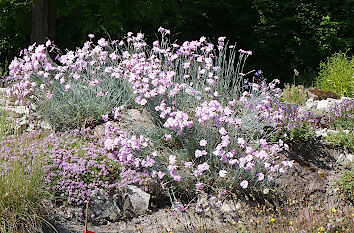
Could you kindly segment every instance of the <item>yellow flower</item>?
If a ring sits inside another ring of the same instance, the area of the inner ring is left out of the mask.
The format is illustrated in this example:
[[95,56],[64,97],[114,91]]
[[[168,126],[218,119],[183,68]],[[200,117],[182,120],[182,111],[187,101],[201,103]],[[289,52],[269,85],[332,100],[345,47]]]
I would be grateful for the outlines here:
[[139,225],[137,225],[136,228],[136,230],[141,231],[142,229],[143,228]]
[[293,221],[290,221],[289,224],[291,226],[293,226]]
[[331,211],[332,213],[336,213],[338,211],[334,208],[332,208]]
[[258,224],[261,222],[258,220],[255,222]]
[[270,221],[272,223],[276,222],[276,219],[275,218],[271,218]]
[[325,230],[323,226],[321,226],[318,230],[319,233],[326,231]]

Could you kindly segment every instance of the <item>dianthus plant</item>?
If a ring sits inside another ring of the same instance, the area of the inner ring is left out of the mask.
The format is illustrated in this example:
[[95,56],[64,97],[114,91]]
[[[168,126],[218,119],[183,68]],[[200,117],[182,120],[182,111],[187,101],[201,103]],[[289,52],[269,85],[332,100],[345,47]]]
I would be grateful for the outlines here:
[[[274,179],[292,165],[291,161],[277,162],[277,154],[288,147],[282,141],[268,142],[272,134],[283,127],[285,112],[280,105],[280,89],[275,87],[277,80],[269,83],[260,80],[252,82],[246,78],[254,72],[243,73],[243,67],[248,56],[252,55],[251,51],[237,50],[233,44],[229,46],[224,37],[220,37],[216,45],[209,42],[203,37],[196,41],[187,41],[180,44],[168,42],[169,31],[160,27],[161,40],[154,41],[151,47],[145,42],[143,33],[128,33],[127,37],[119,42],[100,39],[97,46],[88,40],[82,49],[68,52],[58,58],[60,65],[52,62],[47,54],[46,49],[54,49],[49,40],[46,45],[31,46],[25,51],[22,59],[15,58],[10,67],[10,73],[16,81],[9,90],[10,94],[16,95],[20,101],[34,101],[48,107],[42,112],[53,122],[61,122],[54,119],[62,119],[60,114],[68,114],[75,120],[63,118],[71,124],[88,120],[97,120],[97,117],[103,115],[103,120],[121,120],[120,113],[123,109],[120,105],[125,104],[134,96],[136,104],[146,108],[154,118],[157,127],[164,131],[163,139],[175,143],[164,150],[156,150],[154,142],[145,135],[139,135],[114,128],[112,123],[107,122],[105,147],[113,154],[115,160],[121,164],[120,185],[136,183],[149,186],[158,183],[163,187],[177,187],[182,196],[195,191],[221,194],[230,192],[243,193],[260,193],[265,189],[270,189]],[[87,99],[96,101],[81,101]],[[88,115],[82,113],[95,113]]]
[[[82,48],[79,48],[75,51],[69,51],[65,54],[60,54],[60,52],[49,40],[45,45],[41,45],[34,44],[23,50],[20,58],[14,58],[9,67],[10,75],[8,79],[14,81],[8,90],[8,94],[17,97],[18,103],[28,105],[34,102],[38,107],[42,116],[50,122],[54,128],[59,128],[64,130],[67,128],[79,128],[85,125],[95,123],[99,123],[103,114],[110,113],[111,109],[123,104],[128,105],[132,103],[133,95],[127,81],[121,78],[122,71],[118,65],[122,54],[116,45],[117,41],[109,42],[102,38],[95,44],[91,41],[87,41]],[[49,53],[54,54],[54,52],[59,52],[54,61],[50,58]]]
[[154,42],[152,48],[148,48],[141,33],[136,36],[129,34],[126,42],[132,50],[122,52],[124,56],[120,65],[123,74],[128,80],[137,96],[135,101],[149,110],[158,126],[166,129],[165,140],[178,142],[171,150],[169,155],[158,151],[141,156],[140,149],[149,147],[148,139],[140,137],[138,141],[136,136],[128,137],[122,132],[116,133],[110,125],[107,129],[109,136],[106,141],[106,148],[116,153],[117,158],[131,169],[140,170],[144,166],[144,172],[159,181],[164,188],[168,185],[179,187],[181,192],[196,191],[214,193],[234,192],[239,193],[259,192],[270,186],[276,176],[285,172],[286,168],[293,165],[291,161],[276,162],[276,154],[288,147],[280,140],[276,143],[267,142],[270,133],[282,127],[285,112],[279,104],[280,90],[276,88],[277,80],[268,84],[264,82],[248,82],[242,71],[247,56],[252,55],[250,51],[239,50],[240,55],[237,62],[235,47],[226,45],[224,37],[220,37],[216,46],[209,42],[203,37],[198,41],[184,42],[181,46],[175,43],[171,45],[166,38],[168,30],[161,28],[162,40]]

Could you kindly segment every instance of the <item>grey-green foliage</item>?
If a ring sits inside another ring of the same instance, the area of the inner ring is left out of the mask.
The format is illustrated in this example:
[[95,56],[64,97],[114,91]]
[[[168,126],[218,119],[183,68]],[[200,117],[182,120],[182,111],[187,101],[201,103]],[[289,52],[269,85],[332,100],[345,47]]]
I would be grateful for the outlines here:
[[[50,123],[54,127],[58,129],[69,128],[75,128],[90,124],[96,124],[102,121],[102,114],[111,114],[113,109],[121,105],[127,105],[132,102],[132,97],[130,88],[124,80],[112,78],[108,75],[105,76],[96,76],[100,81],[100,85],[96,87],[91,87],[79,81],[72,85],[69,91],[65,92],[63,85],[59,83],[54,84],[54,95],[52,99],[45,99],[41,102],[39,108],[41,113]],[[96,95],[101,92],[105,94],[100,97]]]
[[[112,77],[110,72],[105,72],[106,67],[114,67],[119,63],[108,58],[106,62],[101,64],[97,63],[93,64],[88,64],[88,67],[79,73],[81,77],[76,80],[72,75],[72,71],[68,70],[63,77],[70,83],[70,88],[66,91],[65,85],[61,84],[59,80],[52,79],[52,84],[40,77],[32,77],[33,80],[38,79],[39,83],[46,82],[51,88],[53,95],[51,99],[45,97],[46,93],[40,93],[37,97],[36,101],[38,104],[40,113],[56,130],[63,130],[73,128],[79,128],[85,126],[94,125],[102,122],[102,115],[108,114],[111,116],[114,108],[123,105],[128,106],[134,104],[134,96],[131,87],[126,79],[120,78]],[[93,80],[97,80],[99,84],[90,86],[89,82]],[[95,72],[90,71],[95,70]]]

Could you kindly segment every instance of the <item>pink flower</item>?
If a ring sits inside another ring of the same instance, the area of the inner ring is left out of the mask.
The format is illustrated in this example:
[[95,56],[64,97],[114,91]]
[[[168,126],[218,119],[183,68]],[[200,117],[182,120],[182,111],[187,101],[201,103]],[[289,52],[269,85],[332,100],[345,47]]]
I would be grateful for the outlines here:
[[95,37],[93,34],[88,34],[88,37],[91,39]]
[[198,189],[202,189],[204,185],[203,183],[198,183],[194,186]]
[[219,176],[223,178],[224,177],[226,176],[227,172],[226,170],[220,170],[219,172]]
[[204,139],[200,140],[200,144],[199,142],[200,146],[204,146],[203,147],[207,145],[207,141]]
[[46,47],[49,47],[51,45],[51,41],[49,40],[47,40],[46,45]]
[[161,179],[166,175],[162,172],[160,170],[158,173],[158,178]]
[[182,204],[178,206],[177,209],[178,211],[183,212],[185,209],[183,205]]
[[258,180],[261,181],[263,180],[265,176],[264,175],[263,173],[258,173],[257,176],[258,176]]
[[165,140],[168,141],[172,140],[172,135],[170,134],[165,134]]
[[191,162],[185,162],[184,164],[186,168],[192,168],[193,167],[193,163]]
[[113,150],[114,146],[114,144],[113,139],[108,139],[110,138],[106,139],[104,143],[104,147],[108,150]]
[[63,91],[67,92],[71,87],[71,85],[70,84],[66,84],[65,86],[65,90]]
[[244,189],[246,189],[248,186],[248,181],[247,180],[243,180],[240,184],[240,186]]
[[223,126],[221,129],[220,127],[219,133],[224,136],[225,134],[226,136],[227,132]]
[[106,122],[107,122],[109,118],[108,119],[108,114],[104,115],[102,115],[102,119]]
[[182,177],[180,175],[176,175],[175,177],[174,175],[174,180],[178,182],[180,181]]
[[238,138],[238,144],[240,144],[240,146],[245,147],[246,147],[247,143],[246,142],[243,138]]
[[202,156],[207,154],[208,153],[204,150],[198,150],[198,148],[195,152],[195,157],[197,158],[202,157]]
[[176,157],[177,156],[171,155],[169,157],[169,164],[172,165],[173,165],[177,162]]

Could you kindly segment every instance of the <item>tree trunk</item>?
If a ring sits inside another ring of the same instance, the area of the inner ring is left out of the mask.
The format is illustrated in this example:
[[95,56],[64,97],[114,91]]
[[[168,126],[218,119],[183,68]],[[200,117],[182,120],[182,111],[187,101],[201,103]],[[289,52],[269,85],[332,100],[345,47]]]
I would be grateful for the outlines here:
[[35,42],[40,43],[45,43],[49,39],[53,40],[55,36],[55,18],[56,20],[55,9],[53,4],[53,0],[35,0],[32,6],[31,21],[31,45]]

